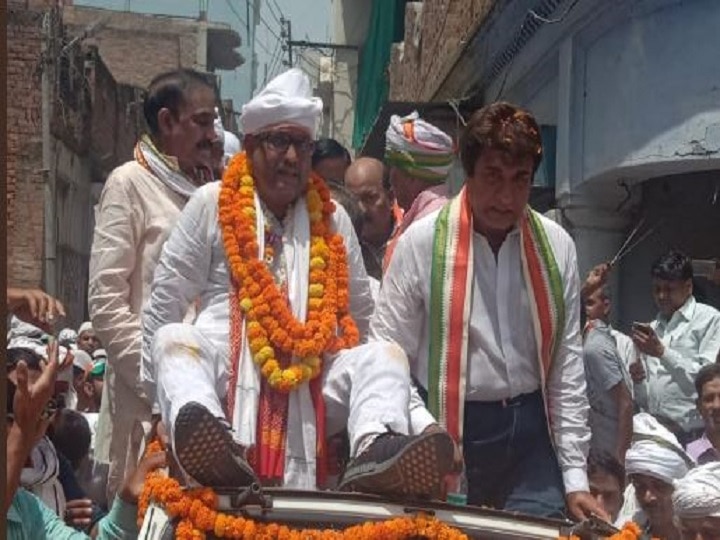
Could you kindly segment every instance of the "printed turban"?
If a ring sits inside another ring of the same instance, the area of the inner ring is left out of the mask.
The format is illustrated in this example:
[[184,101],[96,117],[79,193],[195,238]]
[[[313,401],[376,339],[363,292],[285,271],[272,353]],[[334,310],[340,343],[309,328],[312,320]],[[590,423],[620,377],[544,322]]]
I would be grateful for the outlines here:
[[390,124],[386,132],[386,141],[385,160],[387,165],[397,167],[413,177],[432,182],[439,182],[445,179],[452,165],[454,155],[453,142],[450,136],[431,124],[421,119],[416,111],[409,115],[404,117],[393,115],[390,120]]
[[281,123],[294,124],[306,129],[314,140],[316,136],[317,128],[322,115],[323,102],[319,97],[313,97],[309,79],[299,68],[293,68],[277,76],[251,100],[242,107],[241,124],[245,135],[253,134],[273,125]]
[[669,484],[684,476],[693,465],[693,461],[685,452],[675,436],[652,416],[646,413],[639,413],[633,417],[633,441],[626,454],[626,471],[628,475],[635,474],[642,474],[653,477]]
[[673,497],[673,505],[676,516],[689,518],[720,517],[720,462],[711,462],[693,469],[684,477],[676,482]]

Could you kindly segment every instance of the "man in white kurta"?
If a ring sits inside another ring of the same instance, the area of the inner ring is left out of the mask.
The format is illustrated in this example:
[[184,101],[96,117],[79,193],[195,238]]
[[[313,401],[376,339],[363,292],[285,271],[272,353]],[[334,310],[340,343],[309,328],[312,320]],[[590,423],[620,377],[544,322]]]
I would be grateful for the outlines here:
[[[474,113],[459,144],[468,182],[462,193],[449,206],[418,221],[401,236],[383,282],[371,326],[372,337],[397,342],[409,356],[413,375],[432,401],[432,390],[440,378],[441,412],[454,399],[459,407],[459,426],[455,434],[463,446],[469,486],[468,502],[545,516],[560,516],[564,511],[565,493],[570,512],[579,519],[593,512],[603,515],[588,493],[586,462],[590,433],[587,425],[588,409],[582,360],[579,321],[579,284],[575,246],[568,234],[556,223],[526,209],[532,177],[542,155],[538,127],[529,114],[509,104],[498,103]],[[554,265],[555,281],[546,287],[555,289],[556,312],[561,312],[554,339],[554,352],[539,363],[541,339],[534,301],[543,291],[531,290],[529,283],[535,264],[528,261],[529,253],[522,241],[533,242],[525,225],[531,218]],[[438,224],[447,210],[452,217],[455,207],[470,223],[447,231],[448,240],[468,238],[454,241],[455,251],[438,252]],[[465,356],[454,398],[446,375],[450,368],[433,369],[433,363],[453,347]],[[454,260],[461,249],[469,253],[467,281],[453,282],[459,270],[443,270],[438,260]],[[457,334],[438,349],[431,348],[435,330]],[[441,292],[449,298],[446,305],[435,305],[433,283],[438,273]],[[466,314],[454,302],[466,290]],[[446,324],[447,314],[458,311],[460,318]],[[433,327],[440,316],[446,329]],[[438,418],[445,427],[452,428],[444,418]]]
[[[213,183],[200,188],[187,205],[162,252],[144,319],[143,375],[151,392],[156,392],[164,424],[169,427],[176,457],[187,475],[203,485],[244,487],[258,478],[263,484],[274,483],[294,488],[313,489],[319,485],[318,445],[324,444],[318,436],[317,404],[309,383],[302,383],[287,394],[287,412],[280,446],[284,445],[283,464],[272,471],[263,470],[259,431],[272,428],[261,424],[258,413],[263,400],[278,396],[254,362],[247,339],[243,336],[237,359],[231,356],[234,283],[231,279],[219,218],[220,183]],[[394,344],[379,342],[322,355],[321,390],[328,436],[348,426],[353,461],[343,477],[342,489],[413,495],[435,493],[452,464],[453,442],[444,432],[408,437],[411,424],[409,370],[405,354]],[[308,306],[309,222],[305,198],[316,126],[322,109],[320,99],[311,97],[308,79],[295,68],[277,77],[255,98],[243,107],[244,146],[254,173],[256,224],[261,252],[266,241],[276,249],[267,264],[277,283],[283,284],[294,316],[303,321]],[[366,335],[373,304],[358,242],[347,214],[338,205],[331,217],[331,228],[345,239],[349,272],[349,309],[362,338]],[[193,325],[180,324],[184,310],[194,298],[199,298],[198,317]],[[432,471],[422,465],[422,459],[430,460]]]
[[[211,163],[211,143],[216,136],[213,127],[216,100],[213,88],[201,74],[188,70],[160,74],[150,85],[144,106],[150,133],[142,137],[135,148],[135,158],[115,169],[107,179],[95,212],[96,220],[90,263],[88,303],[92,325],[108,354],[108,362],[99,420],[95,456],[98,461],[110,464],[107,501],[112,501],[124,477],[127,459],[136,460],[144,432],[140,423],[150,421],[152,407],[138,381],[142,342],[141,311],[149,296],[150,285],[161,248],[183,207],[198,185],[207,181]],[[183,98],[179,104],[175,98],[179,93]]]

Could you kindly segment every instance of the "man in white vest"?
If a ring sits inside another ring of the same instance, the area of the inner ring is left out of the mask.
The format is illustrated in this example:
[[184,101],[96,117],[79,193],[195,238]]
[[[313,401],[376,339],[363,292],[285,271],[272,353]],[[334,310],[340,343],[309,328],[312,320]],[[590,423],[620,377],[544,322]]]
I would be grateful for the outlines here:
[[[358,241],[346,212],[331,201],[322,177],[311,171],[311,158],[323,102],[312,96],[308,78],[295,68],[277,77],[242,109],[243,151],[229,162],[222,182],[205,185],[192,197],[163,249],[144,316],[143,376],[150,392],[155,393],[177,460],[187,476],[205,486],[241,488],[255,482],[309,490],[327,484],[326,438],[348,426],[352,459],[341,481],[341,489],[401,496],[435,495],[453,464],[454,445],[447,433],[435,429],[413,437],[407,434],[426,412],[418,400],[411,401],[409,369],[405,353],[394,344],[379,342],[362,345],[374,307]],[[183,313],[195,298],[201,299],[195,324],[181,324]]]
[[467,180],[462,192],[444,208],[414,223],[400,238],[383,281],[371,327],[372,337],[398,343],[408,355],[413,375],[427,395],[429,410],[464,448],[469,503],[537,515],[561,517],[566,509],[576,518],[605,514],[589,493],[586,464],[590,432],[587,425],[588,405],[581,353],[579,283],[574,242],[560,226],[527,207],[533,178],[543,154],[539,127],[531,114],[507,103],[495,103],[473,113],[460,140],[460,153]]

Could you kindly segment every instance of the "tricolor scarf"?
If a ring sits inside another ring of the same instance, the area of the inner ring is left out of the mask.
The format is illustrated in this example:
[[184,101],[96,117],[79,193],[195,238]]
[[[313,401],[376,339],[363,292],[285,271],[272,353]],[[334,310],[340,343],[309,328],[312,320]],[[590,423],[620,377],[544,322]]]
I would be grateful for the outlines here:
[[[441,210],[435,225],[431,279],[430,308],[431,315],[429,348],[428,397],[429,410],[457,441],[462,441],[468,347],[468,336],[473,286],[472,214],[464,187],[460,194]],[[560,341],[565,319],[565,309],[560,272],[544,228],[537,213],[528,207],[521,220],[520,228],[522,268],[529,296],[537,345],[543,393],[550,367]]]

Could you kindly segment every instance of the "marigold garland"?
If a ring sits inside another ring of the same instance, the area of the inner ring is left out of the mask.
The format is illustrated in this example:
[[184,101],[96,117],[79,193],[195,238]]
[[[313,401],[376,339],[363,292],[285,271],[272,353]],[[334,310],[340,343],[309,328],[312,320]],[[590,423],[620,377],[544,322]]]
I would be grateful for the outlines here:
[[[310,222],[310,252],[307,317],[304,323],[295,318],[284,296],[276,284],[268,265],[273,255],[270,247],[266,248],[264,257],[260,258],[256,224],[255,185],[246,154],[241,152],[231,161],[224,174],[218,202],[218,216],[231,275],[236,286],[239,303],[246,320],[246,335],[252,357],[271,387],[283,392],[290,392],[301,384],[318,376],[321,371],[321,355],[354,346],[359,342],[359,332],[349,312],[349,275],[346,250],[341,236],[331,231],[331,217],[335,207],[327,187],[317,174],[312,173],[309,180],[306,198]],[[297,357],[301,361],[283,369],[277,358],[276,350]]]
[[[217,511],[217,496],[211,488],[184,490],[176,480],[167,477],[163,472],[158,470],[148,473],[138,504],[138,527],[141,527],[151,500],[162,507],[170,517],[178,519],[174,538],[180,540],[193,540],[205,538],[207,533],[220,538],[240,539],[247,538],[302,540],[308,539],[329,540],[358,540],[382,538],[389,540],[404,540],[414,538],[453,540],[468,539],[466,535],[459,530],[423,514],[413,517],[405,517],[376,522],[366,522],[348,528],[342,531],[310,529],[292,529],[274,522],[260,523],[253,520],[227,514]],[[642,533],[640,527],[631,521],[623,526],[621,531],[605,540],[640,540]],[[146,447],[145,456],[166,451],[156,438]],[[557,540],[580,540],[578,536],[560,536]]]
[[[367,522],[347,528],[343,531],[311,529],[293,529],[277,523],[261,523],[254,520],[217,512],[217,496],[211,488],[184,490],[176,480],[167,477],[160,471],[153,471],[147,475],[138,506],[138,526],[141,527],[151,501],[161,506],[170,517],[178,519],[174,538],[180,540],[193,540],[203,538],[212,533],[219,538],[241,539],[254,538],[299,540],[312,539],[324,540],[375,539],[401,540],[416,538],[453,540],[468,539],[465,534],[431,517],[420,515],[416,517],[403,517],[380,522]],[[165,451],[156,439],[147,446],[145,456]]]

